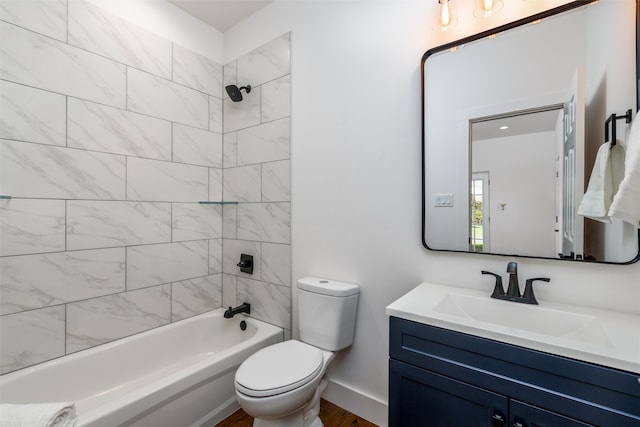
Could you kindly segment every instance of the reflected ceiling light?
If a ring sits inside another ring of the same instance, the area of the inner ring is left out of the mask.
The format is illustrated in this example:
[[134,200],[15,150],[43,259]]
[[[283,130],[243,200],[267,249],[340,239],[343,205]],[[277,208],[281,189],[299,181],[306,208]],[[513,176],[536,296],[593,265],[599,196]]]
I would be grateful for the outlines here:
[[509,129],[509,126],[505,125],[499,127],[500,130],[504,130]]

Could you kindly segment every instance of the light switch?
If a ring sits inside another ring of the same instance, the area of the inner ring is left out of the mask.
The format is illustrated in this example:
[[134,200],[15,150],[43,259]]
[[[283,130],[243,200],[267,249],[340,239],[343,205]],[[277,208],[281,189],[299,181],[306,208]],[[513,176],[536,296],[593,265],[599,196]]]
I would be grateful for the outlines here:
[[434,197],[434,206],[437,207],[452,207],[453,205],[453,194],[435,194]]

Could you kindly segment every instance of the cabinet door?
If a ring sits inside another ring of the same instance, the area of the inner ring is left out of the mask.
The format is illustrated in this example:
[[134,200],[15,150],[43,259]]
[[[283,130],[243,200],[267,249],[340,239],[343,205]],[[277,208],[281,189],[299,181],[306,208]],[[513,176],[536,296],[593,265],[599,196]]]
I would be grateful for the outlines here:
[[511,400],[510,405],[511,413],[509,425],[515,427],[595,427],[594,425],[581,422],[574,419],[570,418],[515,400]]
[[431,372],[395,360],[390,358],[389,427],[501,427],[506,426],[508,403],[508,399],[504,396]]

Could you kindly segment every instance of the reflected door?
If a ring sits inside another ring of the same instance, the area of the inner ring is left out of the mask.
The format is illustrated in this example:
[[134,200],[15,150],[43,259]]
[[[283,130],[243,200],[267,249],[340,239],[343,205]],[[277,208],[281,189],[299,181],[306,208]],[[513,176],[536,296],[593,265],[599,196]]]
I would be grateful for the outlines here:
[[582,259],[583,247],[583,218],[575,214],[584,190],[584,119],[585,115],[584,98],[584,84],[581,70],[577,69],[569,89],[568,100],[564,105],[563,134],[563,189],[562,196],[563,216],[562,225],[562,252],[558,255],[562,258]]

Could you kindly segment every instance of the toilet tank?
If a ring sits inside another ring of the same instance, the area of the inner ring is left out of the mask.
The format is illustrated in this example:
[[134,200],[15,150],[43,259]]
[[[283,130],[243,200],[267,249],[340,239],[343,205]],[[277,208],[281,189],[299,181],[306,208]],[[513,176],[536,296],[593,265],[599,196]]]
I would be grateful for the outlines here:
[[298,316],[300,336],[300,340],[311,345],[330,351],[336,351],[352,345],[354,335],[357,305],[359,289],[357,285],[331,280],[312,277],[305,277],[297,281],[298,309]]

